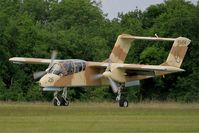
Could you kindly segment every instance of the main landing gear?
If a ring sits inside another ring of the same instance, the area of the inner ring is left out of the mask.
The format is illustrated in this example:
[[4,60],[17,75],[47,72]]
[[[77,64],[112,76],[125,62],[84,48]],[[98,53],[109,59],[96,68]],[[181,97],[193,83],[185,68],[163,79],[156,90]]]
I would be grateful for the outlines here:
[[[53,101],[54,106],[69,106],[69,101],[67,97],[67,88],[64,88],[62,94],[60,95],[58,90],[54,92],[54,96]],[[118,87],[116,100],[119,104],[119,107],[126,107],[124,108],[128,107],[128,101],[127,99],[123,97],[121,99],[121,93],[122,95],[121,91],[123,90],[123,86],[121,85]]]
[[59,91],[55,91],[54,94],[53,102],[54,106],[68,106],[69,105],[69,101],[67,97],[67,88],[64,88],[62,93],[63,94],[59,95]]
[[125,98],[121,98],[121,91],[123,90],[123,86],[121,85],[122,86],[118,87],[117,98],[116,96],[116,101],[119,102],[119,107],[126,107],[124,108],[128,107],[128,100]]

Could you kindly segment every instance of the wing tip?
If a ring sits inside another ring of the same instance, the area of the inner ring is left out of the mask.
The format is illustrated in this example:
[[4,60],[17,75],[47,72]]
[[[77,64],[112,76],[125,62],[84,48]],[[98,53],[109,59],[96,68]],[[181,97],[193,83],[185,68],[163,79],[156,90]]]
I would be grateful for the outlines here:
[[11,62],[14,62],[15,57],[11,57],[13,58],[9,58],[10,63]]

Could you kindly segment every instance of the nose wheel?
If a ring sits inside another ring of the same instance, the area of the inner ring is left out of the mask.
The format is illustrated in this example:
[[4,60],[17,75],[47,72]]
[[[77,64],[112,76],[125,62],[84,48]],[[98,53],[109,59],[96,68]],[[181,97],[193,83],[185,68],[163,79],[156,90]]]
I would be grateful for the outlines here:
[[53,102],[54,106],[69,106],[69,101],[67,97],[67,88],[64,88],[62,93],[60,96],[58,91],[57,90],[54,94]]

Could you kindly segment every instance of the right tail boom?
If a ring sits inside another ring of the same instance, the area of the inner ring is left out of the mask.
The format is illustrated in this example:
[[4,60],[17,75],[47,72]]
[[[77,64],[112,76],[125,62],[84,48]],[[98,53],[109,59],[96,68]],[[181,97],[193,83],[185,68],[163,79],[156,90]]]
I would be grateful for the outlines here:
[[180,68],[180,67],[182,63],[188,48],[188,46],[190,43],[192,41],[187,38],[183,37],[178,37],[174,42],[169,54],[167,58],[166,62],[165,62],[162,64],[160,65],[165,66],[173,66],[179,68]]

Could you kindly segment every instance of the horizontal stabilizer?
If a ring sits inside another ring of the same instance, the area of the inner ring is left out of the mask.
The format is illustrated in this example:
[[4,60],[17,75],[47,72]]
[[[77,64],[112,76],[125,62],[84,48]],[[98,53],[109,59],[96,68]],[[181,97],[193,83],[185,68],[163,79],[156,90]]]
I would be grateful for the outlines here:
[[134,36],[126,34],[122,34],[121,37],[122,39],[126,39],[139,40],[147,40],[151,41],[149,40],[154,41],[174,41],[177,39],[175,38],[170,38],[156,37],[148,37]]

